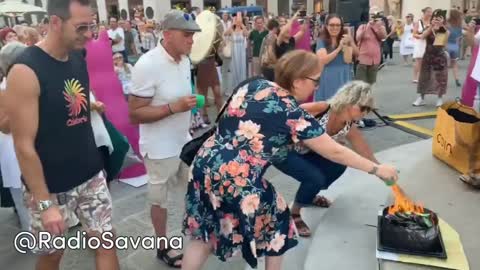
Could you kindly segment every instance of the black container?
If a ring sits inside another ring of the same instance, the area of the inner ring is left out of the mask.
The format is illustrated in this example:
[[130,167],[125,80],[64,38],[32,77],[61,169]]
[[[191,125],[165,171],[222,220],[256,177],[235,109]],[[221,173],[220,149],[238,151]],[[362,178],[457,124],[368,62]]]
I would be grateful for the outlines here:
[[389,219],[385,218],[388,214],[389,206],[383,210],[382,215],[378,217],[378,250],[382,251],[407,254],[412,255],[425,256],[446,259],[447,256],[438,222],[438,218],[436,214],[430,210],[424,209],[425,213],[429,213],[432,218],[433,226],[429,228],[415,229],[413,230],[405,226],[395,224]]

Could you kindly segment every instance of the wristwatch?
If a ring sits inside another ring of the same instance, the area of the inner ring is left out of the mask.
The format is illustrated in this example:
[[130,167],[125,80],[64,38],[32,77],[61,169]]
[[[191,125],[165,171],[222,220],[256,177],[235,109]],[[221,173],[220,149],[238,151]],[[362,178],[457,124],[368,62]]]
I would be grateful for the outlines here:
[[39,200],[37,204],[38,209],[41,213],[42,212],[50,208],[53,204],[54,203],[50,200]]
[[376,174],[378,170],[378,166],[376,165],[374,165],[374,166],[370,172],[369,173],[369,174],[373,175],[377,175]]

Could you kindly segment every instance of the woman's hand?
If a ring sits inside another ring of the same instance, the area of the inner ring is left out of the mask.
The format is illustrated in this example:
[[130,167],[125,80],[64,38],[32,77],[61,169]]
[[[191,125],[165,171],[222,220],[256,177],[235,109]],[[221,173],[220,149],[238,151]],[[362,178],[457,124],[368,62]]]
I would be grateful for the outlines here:
[[101,102],[97,101],[91,104],[91,109],[97,111],[99,113],[103,113],[105,110],[105,105]]
[[377,166],[377,170],[374,174],[382,180],[388,185],[392,185],[398,181],[398,173],[396,168],[390,165],[389,165],[382,164]]

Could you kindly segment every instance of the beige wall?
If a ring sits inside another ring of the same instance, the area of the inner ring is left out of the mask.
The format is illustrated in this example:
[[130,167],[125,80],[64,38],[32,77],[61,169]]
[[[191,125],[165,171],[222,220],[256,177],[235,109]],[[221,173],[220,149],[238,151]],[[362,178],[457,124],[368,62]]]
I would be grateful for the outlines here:
[[437,9],[437,8],[449,10],[452,6],[451,4],[451,0],[416,0],[414,1],[403,1],[402,13],[403,17],[406,14],[410,13],[414,14],[415,18],[415,20],[418,20],[421,16],[422,12],[421,11],[422,9],[428,6],[432,7],[433,9]]

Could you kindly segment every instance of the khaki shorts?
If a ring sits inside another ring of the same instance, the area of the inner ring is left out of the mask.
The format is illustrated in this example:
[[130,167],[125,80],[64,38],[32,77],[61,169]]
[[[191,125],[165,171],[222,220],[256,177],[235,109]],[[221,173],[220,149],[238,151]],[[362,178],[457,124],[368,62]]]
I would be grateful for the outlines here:
[[[182,191],[186,191],[187,184],[189,173],[189,167],[182,161],[178,157],[174,157],[165,159],[149,159],[147,155],[144,160],[149,178],[148,187],[148,199],[150,204],[166,208],[168,197],[174,187],[179,187]],[[183,192],[182,196],[186,194]]]
[[[52,200],[59,208],[64,220],[66,228],[75,226],[78,221],[76,217],[80,220],[82,226],[85,231],[99,234],[108,231],[112,231],[112,201],[103,172],[101,172],[86,182],[64,193],[52,194]],[[30,214],[31,220],[30,230],[34,235],[38,236],[39,232],[46,231],[41,220],[41,212],[37,209],[37,205],[34,200],[32,194],[29,193],[23,186],[25,204]],[[44,255],[54,253],[56,249],[39,249],[37,248],[31,251],[36,254]]]
[[374,84],[376,82],[378,70],[378,65],[368,65],[359,64],[357,67],[356,79],[359,80],[363,81],[370,84]]

